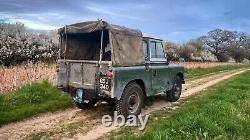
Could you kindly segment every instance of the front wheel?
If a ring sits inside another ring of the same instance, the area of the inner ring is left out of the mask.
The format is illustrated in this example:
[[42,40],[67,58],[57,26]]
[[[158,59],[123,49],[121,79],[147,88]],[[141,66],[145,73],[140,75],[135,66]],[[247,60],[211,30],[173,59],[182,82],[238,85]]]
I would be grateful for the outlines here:
[[125,87],[125,88],[120,99],[121,100],[116,100],[116,109],[118,113],[119,114],[124,116],[125,117],[129,116],[130,115],[138,115],[142,112],[141,111],[143,104],[144,97],[143,92],[143,91],[140,85],[134,82],[129,84]]
[[172,89],[166,93],[167,95],[167,97],[168,101],[173,102],[177,101],[180,97],[181,96],[182,88],[182,79],[178,76],[176,76]]

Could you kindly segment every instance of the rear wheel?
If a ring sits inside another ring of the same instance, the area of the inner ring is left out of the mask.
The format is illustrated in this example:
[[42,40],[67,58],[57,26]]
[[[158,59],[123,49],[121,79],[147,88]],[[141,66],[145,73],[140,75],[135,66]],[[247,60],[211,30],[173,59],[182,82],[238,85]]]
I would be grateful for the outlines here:
[[129,116],[130,115],[139,115],[141,113],[141,109],[143,104],[144,94],[143,96],[143,91],[140,85],[134,82],[129,84],[125,87],[125,88],[120,99],[116,101],[116,109],[118,113],[119,114],[124,116],[125,117]]
[[182,79],[178,76],[176,76],[172,89],[170,91],[166,92],[168,101],[173,102],[177,101],[180,97],[181,96],[182,88]]

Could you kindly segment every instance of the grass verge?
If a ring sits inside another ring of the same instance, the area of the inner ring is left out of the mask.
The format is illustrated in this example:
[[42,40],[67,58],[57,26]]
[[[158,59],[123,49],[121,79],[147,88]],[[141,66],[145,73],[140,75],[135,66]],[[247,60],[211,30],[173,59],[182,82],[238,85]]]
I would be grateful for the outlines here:
[[28,117],[33,116],[37,114],[46,112],[55,111],[59,109],[63,109],[68,107],[71,106],[71,99],[69,95],[64,93],[53,86],[52,85],[52,84],[47,81],[44,81],[40,83],[34,83],[30,85],[26,85],[18,89],[14,92],[6,94],[0,94],[0,126],[4,124],[12,122],[21,120]]
[[140,131],[134,128],[125,128],[118,132],[111,133],[109,137],[104,139],[118,139],[141,140],[152,140],[175,139],[250,139],[250,92],[250,73],[249,71],[239,76],[235,77],[209,88],[201,94],[194,96],[180,108],[173,110],[163,110],[152,114],[149,120],[145,131]]
[[248,64],[230,64],[232,65],[228,64],[230,65],[224,65],[212,67],[206,68],[197,68],[185,69],[185,78],[188,79],[197,78],[205,75],[214,73],[214,74],[218,73],[222,71],[228,71],[236,69],[250,67],[250,65]]

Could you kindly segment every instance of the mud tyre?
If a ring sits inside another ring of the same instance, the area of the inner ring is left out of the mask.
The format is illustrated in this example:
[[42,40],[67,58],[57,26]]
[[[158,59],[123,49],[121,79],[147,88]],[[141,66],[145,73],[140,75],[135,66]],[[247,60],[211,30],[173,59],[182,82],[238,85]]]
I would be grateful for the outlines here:
[[137,115],[135,116],[140,115],[144,100],[144,96],[143,91],[140,85],[135,82],[131,82],[133,83],[129,83],[125,88],[120,99],[121,100],[116,100],[115,104],[116,106],[116,111],[117,111],[119,115],[123,115],[125,118],[130,115]]
[[172,89],[170,91],[166,92],[167,100],[171,102],[175,102],[175,101],[179,100],[180,96],[181,96],[182,88],[182,79],[178,76],[176,76]]

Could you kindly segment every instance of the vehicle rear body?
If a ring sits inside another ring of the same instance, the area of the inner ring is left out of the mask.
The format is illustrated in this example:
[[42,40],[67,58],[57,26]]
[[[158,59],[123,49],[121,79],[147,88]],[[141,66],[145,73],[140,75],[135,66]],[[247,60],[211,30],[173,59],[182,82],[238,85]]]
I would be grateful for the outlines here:
[[[112,94],[110,93],[111,87],[111,79],[110,79],[105,75],[108,71],[109,67],[109,62],[102,62],[100,67],[99,69],[98,62],[96,61],[72,60],[67,60],[60,59],[58,62],[59,68],[57,84],[59,88],[63,88],[65,91],[70,92],[74,97],[74,93],[75,95],[77,89],[83,89],[84,92],[86,96],[86,99],[92,99],[102,95],[97,95],[97,93],[105,93],[105,95],[109,96]],[[101,76],[100,73],[104,73]]]
[[[124,90],[129,83],[134,82],[138,83],[141,87],[145,96],[150,96],[155,95],[161,92],[169,91],[173,86],[176,76],[182,77],[181,78],[184,83],[184,69],[182,66],[169,64],[164,53],[163,46],[163,41],[160,39],[147,36],[142,36],[142,34],[136,30],[130,30],[124,27],[113,26],[113,25],[105,26],[101,22],[102,28],[96,30],[99,24],[94,25],[95,31],[85,29],[91,25],[85,25],[81,28],[77,28],[74,26],[79,26],[78,24],[72,25],[72,28],[66,27],[60,31],[60,57],[58,61],[58,78],[57,83],[58,87],[71,94],[76,101],[81,102],[106,98],[111,98],[119,101]],[[80,93],[82,101],[75,97]]]

